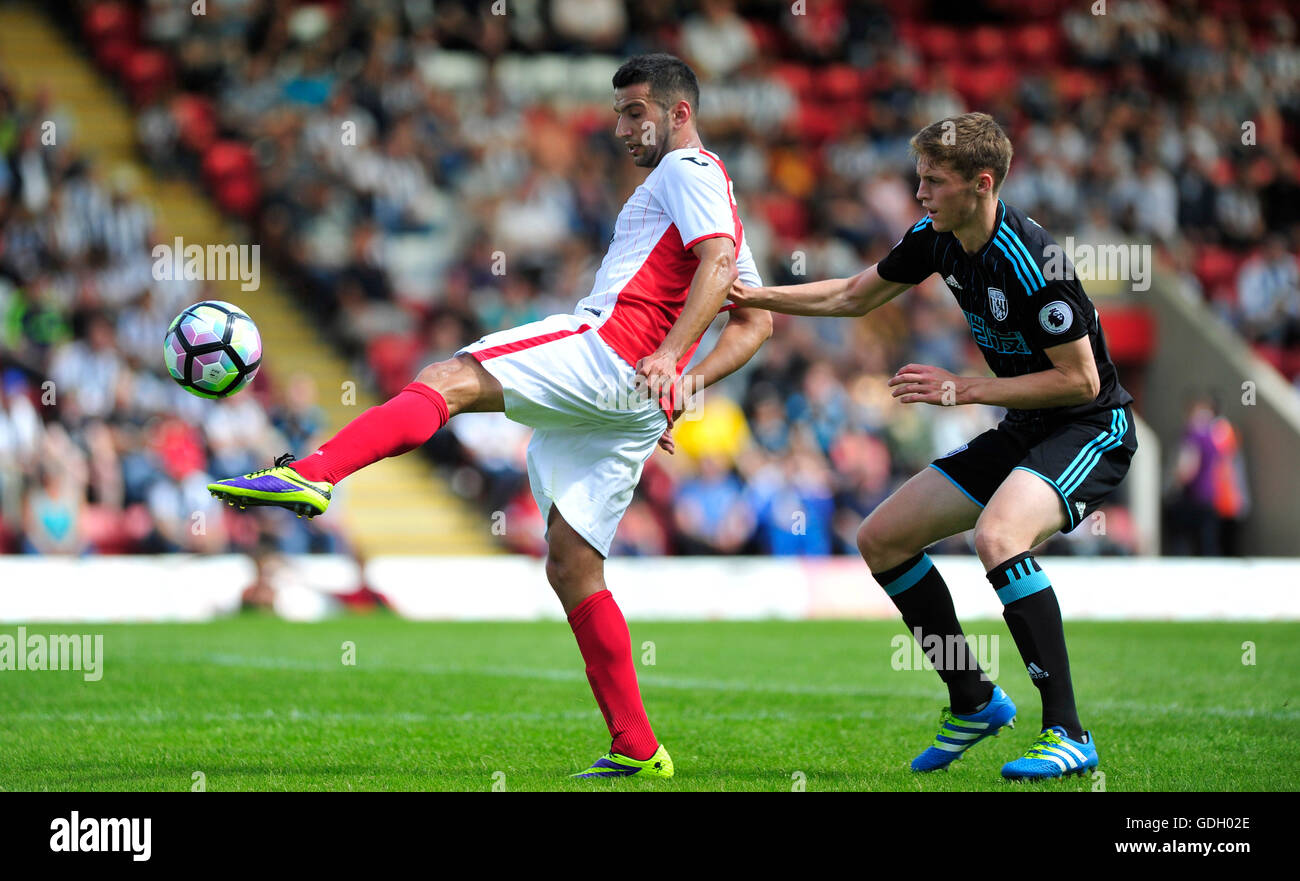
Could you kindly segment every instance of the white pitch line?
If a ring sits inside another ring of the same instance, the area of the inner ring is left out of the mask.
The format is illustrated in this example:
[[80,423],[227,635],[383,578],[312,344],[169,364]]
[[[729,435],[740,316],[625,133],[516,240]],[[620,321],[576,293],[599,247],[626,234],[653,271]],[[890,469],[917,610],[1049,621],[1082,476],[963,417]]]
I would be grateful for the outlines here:
[[[654,673],[638,672],[641,686],[687,690],[819,695],[823,696],[935,698],[936,692],[932,689],[872,689],[848,686],[818,686],[796,683],[740,681],[670,676]],[[471,675],[569,682],[587,682],[585,671],[574,669],[533,668],[496,666],[424,665],[413,667],[378,665],[371,663],[354,667],[347,670],[384,673],[411,673],[427,675]],[[223,666],[294,670],[308,672],[339,672],[342,668],[338,664],[305,662],[300,660],[220,654],[206,656],[205,660]]]
[[[22,712],[6,715],[6,721],[101,724],[112,723],[158,724],[179,722],[202,723],[287,721],[296,722],[335,723],[374,722],[384,724],[426,724],[445,722],[555,721],[559,720],[588,721],[599,719],[599,710],[593,706],[590,710],[545,712],[349,713],[306,711],[296,709],[222,713],[197,713],[170,711],[144,711],[117,713],[51,712]],[[718,713],[683,711],[664,715],[679,722],[741,721],[805,722],[811,720],[841,721],[878,718],[881,714],[871,711],[829,714],[779,711],[767,711],[740,713]]]
[[[686,690],[827,696],[934,699],[937,693],[932,689],[871,689],[848,686],[816,686],[799,683],[753,682],[670,676],[653,673],[638,672],[641,686]],[[403,667],[368,664],[347,669],[359,671],[432,675],[473,675],[569,682],[586,682],[585,672],[581,670],[493,666],[435,665]],[[1213,705],[1205,707],[1114,701],[1086,703],[1082,710],[1120,710],[1138,714],[1176,716],[1213,716],[1225,718],[1261,718],[1287,721],[1300,719],[1300,709],[1233,708]],[[205,660],[224,666],[296,670],[316,672],[338,672],[342,665],[309,662],[295,659],[220,654],[206,656]]]

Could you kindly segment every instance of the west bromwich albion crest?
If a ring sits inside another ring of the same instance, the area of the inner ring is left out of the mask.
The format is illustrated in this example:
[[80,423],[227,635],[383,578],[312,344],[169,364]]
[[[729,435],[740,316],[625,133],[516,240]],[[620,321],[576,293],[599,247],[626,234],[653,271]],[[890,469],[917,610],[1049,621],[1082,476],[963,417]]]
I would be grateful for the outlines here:
[[1008,313],[1008,302],[1006,296],[1000,289],[994,288],[989,288],[988,292],[989,304],[994,317],[998,321],[1006,320]]

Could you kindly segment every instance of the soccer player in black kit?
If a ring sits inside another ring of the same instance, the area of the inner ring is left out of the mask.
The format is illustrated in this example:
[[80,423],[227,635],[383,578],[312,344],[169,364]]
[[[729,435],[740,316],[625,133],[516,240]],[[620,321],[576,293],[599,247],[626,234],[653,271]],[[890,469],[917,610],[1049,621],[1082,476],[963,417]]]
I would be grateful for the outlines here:
[[1041,779],[1086,772],[1099,764],[1092,733],[1084,730],[1075,705],[1060,610],[1048,576],[1031,550],[1058,531],[1070,532],[1105,500],[1126,474],[1137,445],[1128,392],[1118,382],[1095,308],[1051,237],[1028,216],[997,198],[1010,167],[1012,143],[988,114],[968,113],[930,124],[911,139],[920,180],[917,196],[926,211],[884,259],[853,277],[780,287],[747,288],[737,282],[731,298],[740,304],[792,315],[862,316],[937,272],[943,277],[965,317],[994,377],[961,377],[930,365],[905,364],[888,383],[899,402],[944,405],[979,403],[1007,408],[1004,420],[911,478],[868,516],[858,531],[858,546],[873,575],[894,602],[948,687],[950,699],[934,742],[911,762],[916,772],[945,768],[972,746],[1015,720],[1013,701],[981,671],[965,640],[946,585],[924,550],[934,542],[974,527],[976,550],[1004,607],[1004,618],[1042,701],[1042,731],[1024,756],[1002,767],[1008,779]]

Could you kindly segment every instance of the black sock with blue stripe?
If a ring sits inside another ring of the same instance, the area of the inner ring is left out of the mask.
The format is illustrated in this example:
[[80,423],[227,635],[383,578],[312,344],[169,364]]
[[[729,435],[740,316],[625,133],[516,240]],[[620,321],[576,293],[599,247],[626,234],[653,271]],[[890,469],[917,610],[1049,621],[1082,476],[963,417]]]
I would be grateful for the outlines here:
[[[992,698],[993,683],[984,676],[973,653],[966,642],[946,584],[928,556],[923,552],[893,568],[873,575],[897,607],[910,631],[915,635],[919,630],[923,650],[930,636],[938,637],[936,648],[925,653],[948,688],[951,708],[955,714],[968,715],[977,711]],[[945,647],[955,648],[945,658]]]
[[987,577],[1004,606],[1004,618],[1034,684],[1039,689],[1042,705],[1042,727],[1063,726],[1071,739],[1081,740],[1082,728],[1075,705],[1060,608],[1048,578],[1029,551],[1011,558],[989,571]]

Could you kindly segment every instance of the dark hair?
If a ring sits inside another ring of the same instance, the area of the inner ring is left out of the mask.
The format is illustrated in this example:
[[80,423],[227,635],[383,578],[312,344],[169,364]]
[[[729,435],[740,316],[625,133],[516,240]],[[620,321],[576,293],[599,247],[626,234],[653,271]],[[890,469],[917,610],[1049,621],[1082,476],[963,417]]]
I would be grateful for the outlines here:
[[678,57],[664,53],[636,55],[621,65],[612,78],[613,87],[617,89],[646,82],[650,85],[650,96],[655,102],[667,107],[683,99],[689,103],[693,114],[698,113],[699,95],[698,81],[692,69]]

